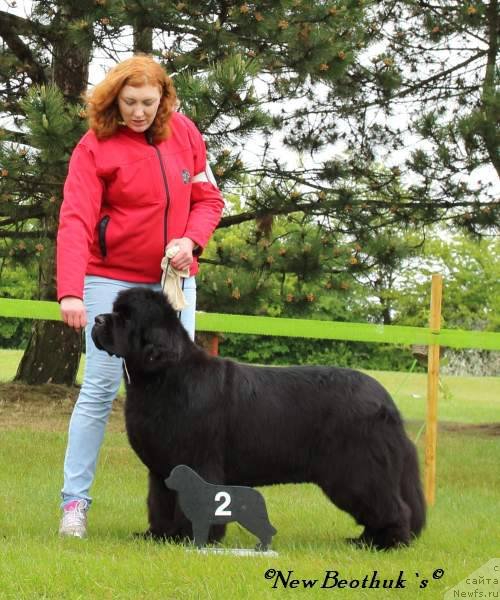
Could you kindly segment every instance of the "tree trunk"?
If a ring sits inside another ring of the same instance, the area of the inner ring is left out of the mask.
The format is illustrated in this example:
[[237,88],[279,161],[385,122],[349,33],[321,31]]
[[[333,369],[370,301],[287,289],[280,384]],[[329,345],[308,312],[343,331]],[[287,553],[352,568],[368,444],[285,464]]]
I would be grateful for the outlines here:
[[152,28],[144,26],[140,23],[136,23],[134,27],[133,34],[133,49],[134,53],[142,53],[151,54],[153,50],[153,32]]
[[494,99],[496,94],[497,84],[497,58],[499,47],[499,38],[498,33],[500,24],[498,0],[491,0],[487,10],[489,46],[486,70],[482,92],[482,109],[484,113],[486,121],[492,124],[492,126],[483,128],[482,135],[489,157],[499,177],[500,177],[500,157],[498,145],[498,131],[493,125],[498,118],[495,115],[498,104]]
[[33,324],[31,336],[15,376],[15,380],[34,385],[49,383],[68,385],[74,385],[81,355],[82,345],[82,334],[78,333],[61,322],[53,321],[37,321]]
[[[83,345],[81,332],[77,332],[62,322],[54,321],[34,321],[28,343],[18,368],[14,381],[19,381],[32,385],[47,383],[54,383],[71,386],[75,384],[80,359]],[[55,285],[55,264],[54,249],[51,250],[40,274],[40,285],[41,299],[48,300],[54,300],[56,296]],[[55,229],[56,224],[52,224]]]
[[[34,385],[51,382],[70,386],[75,384],[82,348],[82,336],[61,322],[47,321],[34,322],[30,338],[14,380]],[[62,2],[59,6],[59,12],[57,16],[59,31],[54,35],[53,52],[53,81],[60,89],[68,102],[78,103],[88,84],[88,71],[92,48],[92,28],[87,28],[85,42],[76,43],[68,33],[68,24],[84,14],[84,8],[78,8],[71,2]],[[55,246],[48,252],[41,271],[40,298],[46,300],[56,300],[55,279]],[[45,221],[49,237],[55,238],[58,226],[58,220],[56,216]]]

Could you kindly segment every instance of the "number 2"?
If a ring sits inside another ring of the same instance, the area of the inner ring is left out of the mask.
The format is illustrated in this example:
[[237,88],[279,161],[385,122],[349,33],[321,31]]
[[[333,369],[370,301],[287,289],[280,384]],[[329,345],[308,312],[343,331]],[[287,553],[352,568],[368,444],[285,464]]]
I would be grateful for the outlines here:
[[226,510],[229,506],[231,502],[231,498],[230,494],[224,491],[220,491],[215,496],[215,502],[222,502],[222,504],[217,508],[215,512],[215,516],[231,516],[232,514],[231,510]]

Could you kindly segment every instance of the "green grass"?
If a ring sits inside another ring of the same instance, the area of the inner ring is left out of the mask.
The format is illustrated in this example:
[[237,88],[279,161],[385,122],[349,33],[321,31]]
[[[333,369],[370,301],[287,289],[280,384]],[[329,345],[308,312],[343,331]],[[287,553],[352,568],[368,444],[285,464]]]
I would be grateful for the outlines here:
[[0,349],[0,381],[2,382],[9,381],[13,378],[15,374],[20,360],[23,354],[23,350],[10,350]]
[[[0,492],[0,533],[1,539],[0,598],[120,598],[186,599],[191,598],[281,598],[287,591],[273,589],[263,575],[267,569],[293,570],[297,578],[322,579],[327,570],[339,570],[344,578],[362,578],[376,570],[384,578],[396,577],[402,569],[408,580],[408,589],[394,593],[396,598],[440,598],[445,591],[497,554],[500,531],[498,520],[498,439],[448,434],[440,436],[437,504],[430,512],[428,525],[422,537],[410,548],[386,553],[351,548],[343,540],[360,532],[349,516],[331,506],[314,486],[278,486],[263,489],[272,521],[278,531],[273,545],[280,555],[275,558],[204,556],[175,545],[161,545],[132,539],[131,532],[145,529],[146,519],[144,500],[146,485],[145,471],[129,448],[124,433],[108,433],[103,449],[94,490],[95,503],[90,514],[90,538],[84,541],[58,539],[56,532],[59,514],[57,495],[65,444],[64,432],[15,430],[2,432],[2,486]],[[232,524],[224,544],[229,547],[252,547],[254,539]],[[385,598],[384,592],[375,590],[329,590],[341,598]],[[445,569],[442,580],[429,582],[429,589],[420,590],[415,572],[428,579],[437,568]],[[301,590],[310,597],[318,597],[327,590]]]
[[[452,421],[465,423],[495,422],[499,420],[500,397],[500,377],[474,377],[448,376],[440,376],[440,383],[438,405],[438,419],[445,421]],[[427,377],[426,373],[380,372],[369,372],[388,389],[401,411],[405,419],[425,419],[426,411],[427,383]]]
[[[436,599],[497,554],[500,529],[498,510],[500,438],[445,430],[438,438],[437,504],[429,510],[428,524],[422,536],[409,548],[384,553],[350,547],[343,539],[359,534],[360,529],[349,516],[332,506],[314,485],[292,485],[263,488],[271,520],[279,532],[272,543],[279,557],[204,556],[181,546],[159,544],[133,539],[132,532],[146,529],[146,471],[130,449],[124,432],[120,404],[113,414],[103,446],[93,492],[94,502],[90,515],[88,540],[60,539],[57,534],[59,514],[58,499],[71,398],[50,396],[50,388],[40,390],[47,398],[27,401],[20,388],[8,384],[0,389],[0,599],[173,599],[266,599],[286,597],[358,599]],[[446,378],[452,397],[443,397],[439,410],[452,419],[478,423],[497,420],[500,401],[498,380]],[[407,418],[420,419],[425,411],[424,401],[413,394],[425,396],[425,376],[394,373],[374,373],[391,390]],[[407,582],[404,590],[348,589],[323,589],[319,588],[327,570],[338,570],[344,579],[360,579],[377,571],[380,578],[397,578],[401,570]],[[263,577],[268,569],[281,570],[286,576],[291,569],[296,579],[319,579],[314,589],[272,587],[273,582]],[[256,540],[233,523],[223,543],[227,547],[252,547]],[[0,371],[4,375],[12,353],[1,352]],[[437,569],[445,570],[442,579],[434,580],[431,574]],[[420,425],[411,422],[409,432],[414,439]],[[420,437],[417,446],[422,460],[424,437]],[[429,579],[427,588],[419,589],[419,581]],[[15,371],[17,363],[13,359],[8,368]]]

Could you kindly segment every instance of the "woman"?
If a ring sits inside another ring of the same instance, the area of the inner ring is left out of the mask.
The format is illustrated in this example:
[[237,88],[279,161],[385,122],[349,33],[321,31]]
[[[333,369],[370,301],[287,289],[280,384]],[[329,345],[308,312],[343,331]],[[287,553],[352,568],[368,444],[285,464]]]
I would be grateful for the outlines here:
[[91,501],[89,494],[106,423],[123,374],[121,360],[96,349],[90,335],[95,315],[110,312],[118,291],[139,285],[160,289],[161,261],[167,249],[178,248],[170,263],[178,271],[189,269],[189,277],[183,280],[183,289],[188,305],[180,314],[181,322],[193,339],[196,296],[195,276],[198,269],[198,257],[219,222],[223,206],[223,200],[206,163],[206,148],[200,133],[189,119],[175,111],[177,100],[173,84],[160,65],[150,57],[140,55],[117,64],[93,90],[88,98],[89,131],[80,140],[72,155],[64,188],[57,242],[58,297],[63,321],[75,329],[86,328],[86,364],[83,384],[70,421],[65,463],[60,535],[86,536],[87,514]]

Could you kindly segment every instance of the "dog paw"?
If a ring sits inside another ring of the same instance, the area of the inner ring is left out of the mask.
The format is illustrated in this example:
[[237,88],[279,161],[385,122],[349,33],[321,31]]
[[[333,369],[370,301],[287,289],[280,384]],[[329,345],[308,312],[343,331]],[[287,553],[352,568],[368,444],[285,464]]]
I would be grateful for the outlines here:
[[255,549],[256,552],[265,552],[269,549],[269,545],[268,543],[264,543],[260,542],[256,544]]

